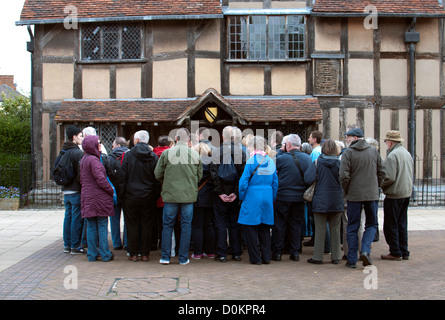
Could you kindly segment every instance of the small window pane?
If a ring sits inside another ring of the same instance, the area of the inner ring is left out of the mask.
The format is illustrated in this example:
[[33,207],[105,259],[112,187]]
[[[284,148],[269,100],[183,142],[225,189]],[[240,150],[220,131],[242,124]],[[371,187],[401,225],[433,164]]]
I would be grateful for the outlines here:
[[269,56],[268,54],[269,59],[286,59],[286,53],[285,30],[285,16],[269,16],[269,35],[268,39],[269,51]]
[[89,25],[82,29],[82,60],[100,60],[100,37],[101,31],[99,26],[93,26]]

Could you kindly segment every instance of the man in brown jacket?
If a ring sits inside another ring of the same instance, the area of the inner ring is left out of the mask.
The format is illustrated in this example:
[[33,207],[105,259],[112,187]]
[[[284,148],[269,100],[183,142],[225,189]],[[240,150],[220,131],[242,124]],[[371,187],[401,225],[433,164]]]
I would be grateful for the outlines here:
[[388,149],[388,155],[386,159],[386,175],[382,185],[383,192],[386,196],[384,202],[384,224],[383,229],[386,241],[389,246],[390,253],[386,255],[381,255],[381,258],[387,260],[395,260],[399,261],[403,259],[407,260],[409,257],[408,245],[407,216],[409,201],[412,194],[413,184],[413,169],[414,165],[412,156],[402,145],[402,138],[400,132],[392,130],[387,132],[385,139],[385,143]]
[[347,215],[348,219],[347,234],[348,249],[346,266],[352,268],[356,267],[358,247],[358,232],[360,224],[362,206],[364,208],[366,219],[361,245],[360,259],[364,266],[372,264],[370,256],[371,244],[374,240],[377,229],[377,217],[379,194],[379,188],[385,176],[385,170],[382,160],[378,151],[367,143],[363,138],[364,135],[362,129],[356,128],[345,133],[347,142],[349,146],[342,155],[340,170],[340,178],[347,203]]

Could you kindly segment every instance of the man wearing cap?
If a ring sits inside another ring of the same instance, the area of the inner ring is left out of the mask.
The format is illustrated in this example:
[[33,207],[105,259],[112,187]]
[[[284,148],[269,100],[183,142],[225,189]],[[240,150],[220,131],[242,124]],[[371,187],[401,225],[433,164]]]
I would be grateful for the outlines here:
[[381,258],[387,260],[395,260],[399,261],[403,259],[408,260],[409,256],[407,236],[407,214],[409,202],[413,188],[413,171],[414,166],[413,159],[410,153],[401,144],[403,140],[399,131],[391,130],[388,131],[384,140],[388,150],[388,154],[385,161],[386,167],[386,175],[382,184],[382,190],[385,195],[384,204],[384,224],[383,229],[386,241],[389,246],[390,253],[386,255],[381,254]]
[[385,169],[380,155],[376,149],[372,147],[363,139],[364,135],[360,128],[354,128],[345,133],[346,137],[346,141],[349,146],[342,155],[340,170],[340,178],[347,203],[347,214],[348,218],[347,233],[348,250],[346,266],[352,268],[356,267],[358,247],[358,232],[360,224],[362,206],[364,209],[366,218],[365,227],[361,243],[360,259],[364,266],[372,264],[370,256],[371,246],[376,234],[378,224],[377,217],[379,194],[379,188],[385,176]]

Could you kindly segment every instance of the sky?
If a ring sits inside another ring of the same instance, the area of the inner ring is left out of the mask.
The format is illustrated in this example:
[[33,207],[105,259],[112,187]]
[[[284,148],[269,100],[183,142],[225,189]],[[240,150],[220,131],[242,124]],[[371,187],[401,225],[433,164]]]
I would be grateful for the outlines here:
[[26,50],[27,43],[30,39],[26,26],[16,26],[15,22],[20,20],[20,14],[25,0],[0,0],[0,75],[14,75],[14,81],[17,86],[17,90],[22,93],[29,94],[31,85],[31,54]]

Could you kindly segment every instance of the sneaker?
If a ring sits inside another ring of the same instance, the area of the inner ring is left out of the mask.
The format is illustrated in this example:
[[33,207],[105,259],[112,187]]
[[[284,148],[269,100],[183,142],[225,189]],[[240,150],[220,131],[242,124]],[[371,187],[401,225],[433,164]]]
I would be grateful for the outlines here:
[[64,251],[62,252],[66,253],[70,253],[70,251],[71,251],[69,247],[64,247]]
[[159,262],[159,263],[165,265],[167,265],[171,262],[169,260],[165,260],[161,258]]
[[192,259],[196,259],[197,260],[201,259],[202,255],[198,255],[192,254],[191,257]]
[[202,257],[209,258],[213,259],[215,256],[214,254],[208,254],[204,253],[203,252]]
[[71,255],[86,254],[87,252],[87,250],[81,247],[80,247],[76,249],[71,249],[71,253],[70,253]]
[[180,265],[185,265],[189,264],[190,260],[188,259],[184,262],[180,262]]

